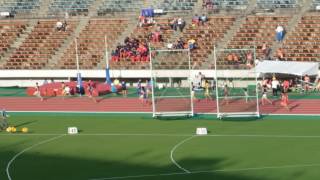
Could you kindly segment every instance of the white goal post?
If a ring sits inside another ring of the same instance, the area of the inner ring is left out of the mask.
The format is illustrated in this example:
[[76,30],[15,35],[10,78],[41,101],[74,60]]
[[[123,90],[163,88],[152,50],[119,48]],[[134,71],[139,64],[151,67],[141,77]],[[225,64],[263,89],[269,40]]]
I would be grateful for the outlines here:
[[152,109],[153,117],[159,117],[164,116],[168,117],[185,116],[193,116],[194,114],[192,94],[191,73],[191,68],[190,49],[178,49],[174,50],[164,49],[151,49],[151,47],[149,51],[150,55],[150,69],[152,97]]
[[[221,119],[225,117],[260,117],[259,102],[259,91],[257,78],[257,74],[255,70],[255,48],[241,49],[218,49],[214,48],[214,63],[216,90],[216,102],[217,118]],[[247,72],[245,76],[237,77],[236,72],[240,70],[245,67],[248,68],[243,72]],[[236,56],[237,61],[231,60],[229,56]],[[251,64],[249,58],[251,52]],[[235,69],[230,68],[235,66]]]

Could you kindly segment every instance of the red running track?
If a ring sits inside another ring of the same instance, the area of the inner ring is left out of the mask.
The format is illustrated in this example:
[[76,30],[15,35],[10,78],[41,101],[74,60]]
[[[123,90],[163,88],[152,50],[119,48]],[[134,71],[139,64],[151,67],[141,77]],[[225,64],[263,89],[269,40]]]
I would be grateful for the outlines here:
[[[91,99],[87,97],[81,97],[67,98],[63,99],[59,97],[50,98],[40,102],[40,98],[30,97],[2,97],[0,100],[0,108],[4,108],[8,111],[64,111],[87,112],[151,112],[152,108],[150,104],[144,104],[137,98],[104,98],[106,99],[97,98],[97,104]],[[267,104],[269,105],[260,106],[260,112],[264,114],[320,114],[320,99],[302,99],[298,100],[291,100],[289,104],[291,108],[290,111],[280,106],[280,101],[274,101],[274,105]],[[216,113],[216,101],[199,100],[194,102],[194,108],[196,113]],[[179,100],[173,99],[167,99],[162,102],[160,108],[166,110],[173,110],[178,109],[182,110],[185,104],[185,102],[179,102]],[[247,104],[243,101],[230,102],[221,106],[227,111],[242,111],[250,105],[250,103]]]

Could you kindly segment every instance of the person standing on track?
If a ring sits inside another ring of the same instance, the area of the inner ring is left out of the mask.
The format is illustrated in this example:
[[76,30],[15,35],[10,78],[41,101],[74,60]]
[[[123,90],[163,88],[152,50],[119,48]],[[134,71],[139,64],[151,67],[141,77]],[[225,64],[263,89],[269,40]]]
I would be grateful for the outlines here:
[[33,94],[35,96],[40,98],[42,102],[44,100],[42,96],[41,95],[40,87],[38,83],[39,82],[36,82],[35,91]]
[[224,87],[223,91],[224,97],[223,102],[222,100],[222,104],[225,102],[228,106],[229,102],[229,96],[228,98],[229,94],[229,88],[227,84],[225,84]]
[[93,100],[93,102],[97,103],[96,99],[93,97],[94,86],[92,81],[90,80],[89,80],[87,89],[88,91],[88,97]]
[[267,92],[267,87],[268,86],[264,85],[262,90],[262,94],[261,101],[262,105],[266,105],[265,104],[266,101],[271,104],[273,104],[271,100],[268,99]]
[[5,110],[6,109],[2,109],[0,112],[0,119],[1,117],[0,121],[1,119],[0,124],[0,130],[4,130],[9,127],[8,126],[7,118],[8,116]]
[[287,109],[289,112],[290,110],[290,108],[288,104],[289,104],[288,89],[286,86],[283,86],[281,94],[281,101],[280,105]]
[[204,88],[205,90],[204,95],[207,102],[212,99],[210,95],[210,90],[209,92],[210,86],[210,85],[208,81],[206,79],[205,81]]

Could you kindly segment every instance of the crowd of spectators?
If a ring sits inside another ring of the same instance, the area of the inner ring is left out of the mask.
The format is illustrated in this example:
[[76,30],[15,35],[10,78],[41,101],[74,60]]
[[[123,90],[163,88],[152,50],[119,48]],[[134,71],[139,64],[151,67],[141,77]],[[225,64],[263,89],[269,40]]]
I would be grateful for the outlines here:
[[117,45],[116,49],[111,52],[112,60],[117,62],[121,60],[131,60],[131,62],[143,61],[144,62],[149,61],[149,48],[147,43],[145,42],[144,42],[137,40],[139,39],[126,37],[123,45],[119,44]]
[[208,17],[204,14],[203,14],[200,16],[199,16],[196,14],[195,14],[192,19],[192,24],[193,26],[206,25],[204,24],[208,21]]
[[180,17],[176,18],[171,19],[173,20],[169,20],[169,24],[171,28],[172,29],[176,31],[179,29],[181,33],[182,32],[183,32],[184,27],[185,29],[186,24],[185,20]]

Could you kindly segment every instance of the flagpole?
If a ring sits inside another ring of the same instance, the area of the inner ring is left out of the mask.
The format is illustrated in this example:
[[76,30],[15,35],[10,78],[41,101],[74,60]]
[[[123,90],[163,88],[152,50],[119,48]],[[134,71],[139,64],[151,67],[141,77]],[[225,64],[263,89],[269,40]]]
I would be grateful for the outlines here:
[[77,73],[77,85],[79,89],[79,94],[81,97],[82,93],[81,91],[82,87],[82,79],[80,71],[79,60],[78,49],[77,38],[75,38],[75,47],[76,57]]
[[75,46],[76,58],[77,72],[78,73],[80,73],[80,71],[79,68],[80,70],[79,65],[79,60],[78,51],[77,38],[75,38]]
[[109,61],[108,46],[107,41],[107,37],[105,34],[105,52],[106,68],[106,82],[107,84],[111,84],[110,72],[109,65]]
[[109,69],[109,62],[108,49],[107,41],[107,37],[105,34],[105,52],[106,64],[106,68]]

